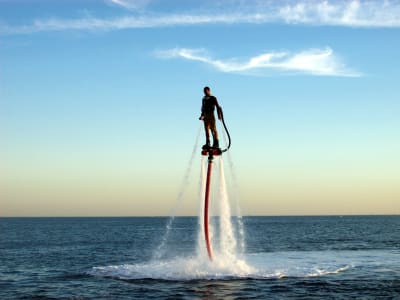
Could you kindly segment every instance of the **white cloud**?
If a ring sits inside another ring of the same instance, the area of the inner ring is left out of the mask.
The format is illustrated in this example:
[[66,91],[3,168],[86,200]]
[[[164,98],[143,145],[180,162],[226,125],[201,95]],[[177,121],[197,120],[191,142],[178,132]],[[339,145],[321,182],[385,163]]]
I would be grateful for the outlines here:
[[141,9],[145,7],[151,0],[106,0],[108,3],[122,7],[126,9],[133,10]]
[[56,18],[41,20],[42,19],[36,20],[30,25],[26,25],[17,27],[11,27],[6,25],[0,26],[0,33],[7,34],[18,34],[38,32],[49,31],[76,30],[105,30],[103,31],[113,30],[147,28],[178,26],[217,23],[235,23],[242,18],[242,21],[249,21],[250,16],[242,16],[244,17],[225,15],[206,16],[198,15],[165,15],[152,17],[146,16],[127,16],[110,19],[104,19],[92,17],[87,17],[79,19],[60,19]]
[[335,76],[358,77],[363,75],[361,73],[351,70],[343,64],[330,48],[322,49],[312,49],[296,53],[282,52],[268,52],[243,60],[232,58],[224,60],[212,58],[204,49],[175,48],[166,50],[158,51],[154,54],[158,57],[167,59],[174,58],[182,58],[187,60],[196,61],[209,65],[219,71],[229,73],[254,74],[261,75],[276,72],[287,74],[299,73],[320,76]]
[[287,4],[277,8],[277,18],[281,19],[285,22],[290,24],[295,23],[321,25],[341,26],[364,27],[400,27],[400,3],[397,1],[362,1],[358,0],[346,1],[301,1],[294,4]]
[[[134,16],[132,15],[107,18],[86,17],[78,19],[64,19],[56,18],[35,20],[32,24],[18,26],[0,25],[0,34],[8,34],[29,33],[47,31],[76,30],[112,30],[146,28],[176,26],[184,26],[210,24],[258,24],[273,23],[300,24],[324,26],[376,27],[400,27],[400,1],[361,1],[357,0],[347,1],[324,1],[308,0],[293,2],[295,1],[247,1],[239,5],[234,1],[227,1],[227,8],[220,5],[216,7],[211,5],[209,11],[198,14],[188,13],[180,13],[176,8],[172,13],[158,12],[148,13],[142,12]],[[113,4],[132,9],[145,6],[150,0],[106,0]]]

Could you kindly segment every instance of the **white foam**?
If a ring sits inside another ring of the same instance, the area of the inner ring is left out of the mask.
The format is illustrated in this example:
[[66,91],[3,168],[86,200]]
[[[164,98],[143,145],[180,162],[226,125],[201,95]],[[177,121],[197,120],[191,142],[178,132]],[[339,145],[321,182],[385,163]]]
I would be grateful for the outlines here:
[[212,279],[221,279],[231,277],[240,278],[247,277],[254,272],[243,260],[238,260],[233,264],[227,264],[221,257],[216,257],[213,262],[209,261],[208,257],[200,256],[195,257],[179,258],[168,260],[158,261],[154,261],[147,263],[138,264],[100,267],[95,267],[89,273],[92,275],[118,278],[123,279],[141,279],[150,278],[154,279],[175,280]]
[[95,267],[88,273],[95,276],[103,276],[128,280],[133,279],[140,279],[187,280],[202,279],[206,280],[215,279],[241,279],[245,278],[262,279],[289,277],[315,277],[331,275],[336,276],[362,268],[369,271],[374,277],[376,272],[398,273],[400,269],[400,252],[385,250],[367,250],[363,251],[303,251],[275,252],[250,254],[232,262],[217,254],[211,263],[207,257],[201,257],[197,256],[176,258],[168,260],[160,260],[137,264],[128,264],[113,266]]

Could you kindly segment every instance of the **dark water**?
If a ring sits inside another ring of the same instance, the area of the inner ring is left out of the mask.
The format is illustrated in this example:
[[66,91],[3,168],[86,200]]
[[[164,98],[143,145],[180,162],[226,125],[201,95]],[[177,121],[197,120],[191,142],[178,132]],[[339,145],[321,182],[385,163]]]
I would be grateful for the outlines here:
[[212,299],[282,299],[286,298],[307,299],[400,299],[400,216],[346,216],[342,217],[244,217],[246,248],[238,257],[246,265],[242,269],[228,263],[218,268],[203,262],[196,256],[197,242],[197,218],[178,218],[174,221],[161,258],[155,258],[155,252],[165,234],[168,218],[0,218],[0,299]]

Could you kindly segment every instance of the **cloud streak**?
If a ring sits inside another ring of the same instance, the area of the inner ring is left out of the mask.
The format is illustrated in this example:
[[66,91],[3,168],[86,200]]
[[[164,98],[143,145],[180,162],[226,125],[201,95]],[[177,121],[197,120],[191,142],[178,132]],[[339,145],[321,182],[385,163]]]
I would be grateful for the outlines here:
[[200,62],[210,66],[219,71],[227,73],[237,73],[249,75],[264,75],[278,72],[284,74],[306,74],[320,76],[361,77],[361,73],[350,69],[343,63],[339,59],[330,48],[322,49],[312,49],[296,53],[282,52],[270,52],[262,53],[256,56],[241,60],[236,58],[225,59],[225,60],[212,58],[205,49],[174,48],[155,52],[156,57],[164,59],[180,58],[187,60]]
[[144,8],[151,0],[107,0],[107,2],[113,5],[119,6],[126,9],[131,10],[135,10]]
[[[200,14],[174,12],[170,13],[161,12],[122,16],[111,18],[86,17],[77,19],[65,19],[55,18],[34,20],[31,24],[18,26],[0,25],[0,34],[22,34],[47,31],[76,30],[101,30],[105,31],[112,30],[182,26],[187,26],[211,24],[258,24],[275,23],[326,26],[372,27],[400,28],[400,1],[360,1],[356,0],[350,1],[307,1],[289,1],[257,1],[247,2],[244,7],[240,6],[240,10],[236,8],[235,1],[229,1],[230,5],[223,9],[213,9],[208,12]],[[148,0],[109,0],[108,2],[130,9],[145,6]]]
[[363,27],[400,27],[400,3],[397,1],[362,1],[358,0],[346,1],[326,1],[301,1],[294,4],[287,4],[277,8],[277,12],[278,18],[289,24],[302,24],[321,25],[340,26]]
[[240,20],[245,23],[250,21],[251,18],[257,18],[257,16],[244,16],[222,15],[207,16],[195,15],[166,15],[162,16],[128,16],[109,19],[104,19],[92,17],[87,17],[79,19],[60,19],[56,18],[41,20],[35,20],[31,25],[27,25],[15,27],[8,26],[6,25],[0,26],[0,33],[7,34],[21,34],[50,31],[77,30],[101,30],[106,31],[128,29],[153,28],[164,27],[194,25],[224,23],[236,23]]

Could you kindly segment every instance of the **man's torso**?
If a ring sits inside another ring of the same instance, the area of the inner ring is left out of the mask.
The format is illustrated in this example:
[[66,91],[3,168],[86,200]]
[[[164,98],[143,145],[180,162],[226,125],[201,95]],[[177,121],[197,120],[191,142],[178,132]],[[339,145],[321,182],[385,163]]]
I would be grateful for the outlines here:
[[202,100],[202,113],[205,114],[213,114],[214,112],[217,101],[215,97],[213,96],[204,96]]

